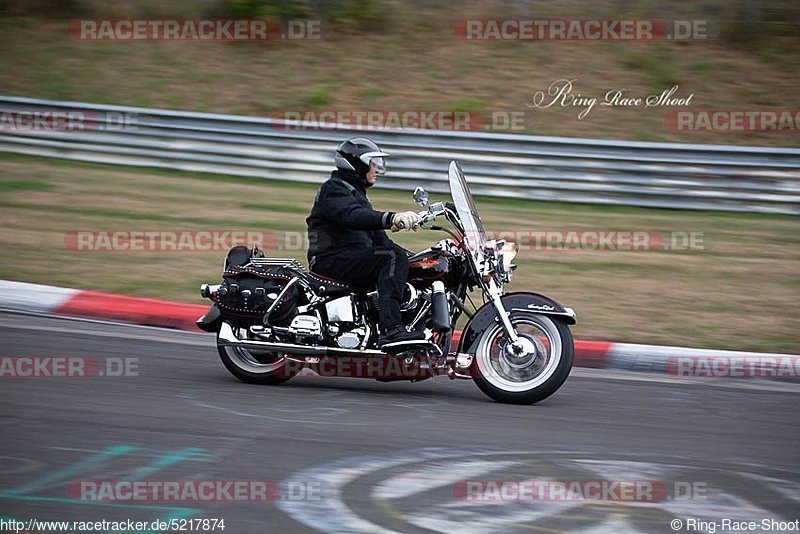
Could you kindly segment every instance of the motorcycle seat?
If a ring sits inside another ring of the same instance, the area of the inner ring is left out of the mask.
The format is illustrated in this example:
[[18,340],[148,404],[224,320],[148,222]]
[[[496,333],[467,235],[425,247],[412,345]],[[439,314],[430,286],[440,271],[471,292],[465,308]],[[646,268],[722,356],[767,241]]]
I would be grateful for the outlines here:
[[306,281],[313,290],[320,296],[333,297],[337,297],[346,295],[352,293],[353,289],[349,286],[341,282],[314,272],[309,271],[303,273]]

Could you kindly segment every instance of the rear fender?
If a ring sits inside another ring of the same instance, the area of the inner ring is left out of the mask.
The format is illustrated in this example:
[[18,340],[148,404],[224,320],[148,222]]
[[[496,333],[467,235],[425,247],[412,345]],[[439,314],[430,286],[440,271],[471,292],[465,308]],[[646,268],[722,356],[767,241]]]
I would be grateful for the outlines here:
[[218,332],[222,323],[222,315],[221,310],[217,307],[216,303],[213,303],[202,317],[199,318],[196,322],[197,327],[207,332]]

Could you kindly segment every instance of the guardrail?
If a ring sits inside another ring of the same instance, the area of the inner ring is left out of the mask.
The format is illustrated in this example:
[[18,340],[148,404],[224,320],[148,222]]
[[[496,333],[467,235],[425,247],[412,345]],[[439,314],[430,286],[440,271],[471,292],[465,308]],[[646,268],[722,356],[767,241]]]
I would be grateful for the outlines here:
[[[391,153],[390,175],[379,186],[409,191],[419,184],[435,192],[446,192],[447,163],[452,159],[460,160],[475,194],[499,197],[689,209],[782,213],[800,215],[800,149],[594,140],[490,133],[416,130],[369,130],[368,135]],[[0,96],[0,113],[61,111],[82,113],[88,128],[83,130],[45,131],[41,129],[7,128],[0,121],[0,151],[105,163],[131,165],[319,183],[327,176],[332,167],[332,149],[344,138],[364,131],[342,126],[323,130],[295,129],[283,121],[261,118]],[[135,118],[135,127],[113,127],[124,116]]]

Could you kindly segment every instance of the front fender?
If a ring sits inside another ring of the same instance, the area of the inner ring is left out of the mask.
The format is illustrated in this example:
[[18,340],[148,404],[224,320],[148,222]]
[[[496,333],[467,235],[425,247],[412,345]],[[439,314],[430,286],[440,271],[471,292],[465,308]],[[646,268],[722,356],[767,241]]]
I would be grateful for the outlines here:
[[[574,311],[570,308],[565,307],[556,301],[546,296],[537,293],[527,292],[515,292],[502,295],[501,301],[508,312],[521,311],[556,317],[570,325],[576,324],[576,316]],[[463,329],[459,344],[459,353],[465,353],[474,354],[478,340],[483,332],[497,320],[497,313],[492,303],[488,302],[481,307]]]

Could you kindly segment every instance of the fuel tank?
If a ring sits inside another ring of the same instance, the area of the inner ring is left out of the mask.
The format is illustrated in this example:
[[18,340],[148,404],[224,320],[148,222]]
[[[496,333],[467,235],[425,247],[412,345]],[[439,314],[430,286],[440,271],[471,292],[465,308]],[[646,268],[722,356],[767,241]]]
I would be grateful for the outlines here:
[[451,270],[450,262],[445,254],[436,250],[427,249],[413,255],[409,259],[410,268],[409,277],[409,281],[428,281],[441,280],[445,282]]

